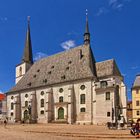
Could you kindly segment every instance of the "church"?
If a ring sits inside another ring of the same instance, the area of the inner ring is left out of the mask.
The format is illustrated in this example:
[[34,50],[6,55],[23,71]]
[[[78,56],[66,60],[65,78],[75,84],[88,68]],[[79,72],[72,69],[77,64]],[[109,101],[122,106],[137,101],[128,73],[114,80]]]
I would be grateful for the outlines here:
[[90,35],[88,23],[88,17],[86,17],[86,26],[84,35],[83,44],[69,50],[43,58],[33,63],[32,46],[31,41],[30,22],[28,18],[28,23],[27,32],[24,51],[21,63],[16,66],[16,75],[15,80],[16,84],[7,92],[7,114],[9,122],[16,122],[43,123],[57,123],[80,124],[104,124],[108,122],[117,122],[121,116],[127,121],[126,114],[126,100],[127,102],[126,88],[123,77],[114,59],[106,60],[100,62],[96,62],[94,55],[91,48],[90,41]]

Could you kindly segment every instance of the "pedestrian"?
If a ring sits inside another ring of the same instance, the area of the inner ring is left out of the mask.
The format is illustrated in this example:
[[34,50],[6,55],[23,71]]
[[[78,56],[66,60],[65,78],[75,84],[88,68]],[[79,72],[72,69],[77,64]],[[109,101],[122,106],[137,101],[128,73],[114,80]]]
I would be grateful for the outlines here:
[[6,118],[4,121],[4,126],[6,129],[7,122]]
[[134,128],[135,128],[135,132],[136,132],[138,139],[140,136],[140,119],[137,119],[137,122]]

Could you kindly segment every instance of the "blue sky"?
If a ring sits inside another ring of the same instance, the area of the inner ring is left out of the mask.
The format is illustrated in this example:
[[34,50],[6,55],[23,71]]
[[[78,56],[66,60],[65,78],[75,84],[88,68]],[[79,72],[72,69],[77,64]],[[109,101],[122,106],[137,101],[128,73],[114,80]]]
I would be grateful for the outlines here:
[[37,59],[41,57],[54,54],[79,45],[83,43],[83,35],[85,28],[85,9],[88,9],[89,21],[89,25],[91,36],[91,44],[93,52],[97,62],[113,58],[115,59],[124,77],[128,90],[128,95],[129,99],[131,98],[130,93],[132,84],[135,78],[136,74],[140,73],[140,53],[139,55],[140,49],[140,0],[4,0],[0,0],[0,49],[1,47],[0,56],[0,91],[5,92],[9,90],[14,84],[15,76],[15,66],[20,63],[22,58],[25,41],[26,30],[27,26],[27,16],[31,16],[31,34],[33,51],[34,59]]

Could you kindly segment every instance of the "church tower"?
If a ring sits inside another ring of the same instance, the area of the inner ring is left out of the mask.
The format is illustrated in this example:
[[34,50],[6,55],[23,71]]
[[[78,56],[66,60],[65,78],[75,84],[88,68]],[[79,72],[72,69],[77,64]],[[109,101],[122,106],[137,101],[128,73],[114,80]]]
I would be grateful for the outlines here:
[[23,77],[25,73],[29,70],[33,63],[32,50],[31,38],[30,31],[30,17],[28,17],[28,24],[26,38],[25,43],[24,54],[23,52],[22,62],[18,65],[16,67],[16,76],[15,83],[17,84],[19,80]]

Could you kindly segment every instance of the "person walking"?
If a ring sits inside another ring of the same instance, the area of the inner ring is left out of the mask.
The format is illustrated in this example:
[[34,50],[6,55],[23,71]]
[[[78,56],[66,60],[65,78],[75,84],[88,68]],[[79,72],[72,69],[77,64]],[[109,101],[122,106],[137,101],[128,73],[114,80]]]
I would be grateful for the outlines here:
[[7,124],[7,120],[5,118],[4,122],[4,126],[6,129]]

